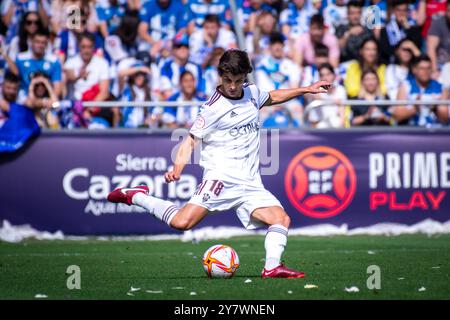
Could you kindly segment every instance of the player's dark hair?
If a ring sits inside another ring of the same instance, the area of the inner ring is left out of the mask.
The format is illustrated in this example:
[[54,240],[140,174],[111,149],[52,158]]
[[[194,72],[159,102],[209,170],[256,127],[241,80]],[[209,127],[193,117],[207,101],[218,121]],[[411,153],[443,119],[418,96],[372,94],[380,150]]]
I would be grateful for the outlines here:
[[325,26],[324,21],[324,17],[320,14],[316,14],[312,16],[310,22],[310,26],[316,25],[317,26],[320,28],[324,28]]
[[91,43],[95,45],[95,35],[93,33],[86,31],[85,31],[81,33],[78,38],[78,43],[81,43],[82,40],[85,39],[89,40]]
[[234,75],[238,75],[252,73],[253,69],[249,58],[247,52],[237,49],[230,49],[225,52],[220,59],[218,68],[218,72],[220,76],[222,76],[227,73]]
[[416,67],[419,63],[424,62],[424,61],[427,62],[431,63],[431,60],[429,56],[425,54],[421,54],[420,56],[416,57],[413,58],[411,62],[412,67]]
[[7,71],[4,76],[4,82],[9,82],[16,83],[16,84],[20,83],[20,78],[16,75],[9,71]]
[[285,38],[283,34],[279,32],[272,32],[269,37],[269,41],[270,45],[276,44],[277,43],[284,44]]
[[325,45],[321,43],[317,43],[314,47],[314,52],[316,57],[328,57],[329,55],[329,48]]
[[218,15],[212,14],[207,14],[204,19],[203,25],[208,22],[209,23],[215,23],[219,26],[221,25],[220,20]]

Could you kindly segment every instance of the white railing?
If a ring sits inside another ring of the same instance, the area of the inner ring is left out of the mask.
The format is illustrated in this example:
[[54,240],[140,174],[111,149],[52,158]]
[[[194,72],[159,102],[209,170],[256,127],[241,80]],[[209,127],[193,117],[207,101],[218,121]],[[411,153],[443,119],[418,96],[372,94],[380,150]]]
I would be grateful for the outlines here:
[[443,105],[450,105],[450,100],[430,100],[426,101],[414,100],[377,100],[373,101],[363,100],[345,100],[338,103],[334,100],[314,100],[306,106],[303,112],[303,124],[305,125],[309,123],[308,116],[311,110],[322,107],[327,106],[345,107],[346,106],[356,106],[369,107],[374,105],[379,106],[391,106],[414,105],[428,106]]

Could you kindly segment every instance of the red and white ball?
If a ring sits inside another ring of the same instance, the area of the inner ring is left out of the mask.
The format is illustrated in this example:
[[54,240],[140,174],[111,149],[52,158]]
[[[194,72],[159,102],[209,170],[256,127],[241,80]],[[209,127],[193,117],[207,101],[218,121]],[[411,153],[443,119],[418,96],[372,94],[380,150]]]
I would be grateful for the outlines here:
[[205,271],[209,278],[231,278],[236,272],[239,267],[239,258],[235,250],[229,246],[220,244],[211,247],[204,252],[202,263]]

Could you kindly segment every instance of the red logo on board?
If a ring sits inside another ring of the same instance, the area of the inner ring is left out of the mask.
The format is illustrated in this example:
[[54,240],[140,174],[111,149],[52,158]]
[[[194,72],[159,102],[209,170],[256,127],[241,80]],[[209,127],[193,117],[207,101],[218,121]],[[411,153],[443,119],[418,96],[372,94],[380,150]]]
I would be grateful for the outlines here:
[[285,189],[288,197],[293,206],[303,214],[310,217],[317,218],[328,218],[339,214],[350,204],[353,199],[356,189],[356,176],[354,168],[352,164],[345,155],[336,149],[324,146],[314,146],[306,149],[295,156],[289,164],[285,174]]

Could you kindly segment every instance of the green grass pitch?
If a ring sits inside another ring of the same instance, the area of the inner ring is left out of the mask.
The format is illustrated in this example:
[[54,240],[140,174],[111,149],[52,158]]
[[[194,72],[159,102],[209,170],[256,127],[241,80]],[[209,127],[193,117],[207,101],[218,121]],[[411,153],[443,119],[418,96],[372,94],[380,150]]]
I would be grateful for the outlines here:
[[[260,273],[263,265],[264,249],[262,236],[242,237],[224,240],[203,241],[197,244],[174,241],[43,241],[29,240],[18,244],[0,243],[0,299],[35,299],[35,294],[45,294],[50,299],[202,299],[383,299],[450,299],[450,235],[428,237],[424,235],[406,235],[393,237],[360,236],[342,237],[290,237],[284,259],[288,267],[294,267],[306,272],[306,279],[260,279]],[[207,279],[201,264],[201,257],[207,248],[219,242],[232,246],[238,252],[241,266],[233,279]],[[69,290],[66,286],[68,275],[66,271],[69,265],[78,265],[81,270],[81,290]],[[365,284],[369,276],[366,269],[371,265],[378,265],[381,271],[381,290],[369,290]],[[343,289],[353,286],[359,287],[359,292],[349,293]],[[319,288],[305,289],[305,284],[313,284]],[[141,289],[130,293],[130,287]]]

